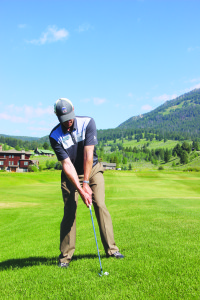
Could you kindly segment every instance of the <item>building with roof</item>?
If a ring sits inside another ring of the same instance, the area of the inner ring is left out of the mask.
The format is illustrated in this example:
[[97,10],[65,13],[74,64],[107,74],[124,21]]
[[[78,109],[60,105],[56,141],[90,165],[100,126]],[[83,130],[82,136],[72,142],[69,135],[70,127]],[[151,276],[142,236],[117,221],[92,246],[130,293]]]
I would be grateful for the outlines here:
[[30,159],[30,156],[33,154],[29,151],[25,151],[25,150],[18,151],[14,149],[6,151],[4,151],[3,152],[2,147],[0,144],[0,170],[5,170],[11,172],[28,172],[28,167],[35,164],[35,162]]
[[36,148],[36,150],[34,152],[35,154],[40,155],[50,156],[54,156],[55,154],[53,151],[47,150]]
[[112,163],[102,162],[101,163],[103,166],[105,170],[116,170],[116,163]]

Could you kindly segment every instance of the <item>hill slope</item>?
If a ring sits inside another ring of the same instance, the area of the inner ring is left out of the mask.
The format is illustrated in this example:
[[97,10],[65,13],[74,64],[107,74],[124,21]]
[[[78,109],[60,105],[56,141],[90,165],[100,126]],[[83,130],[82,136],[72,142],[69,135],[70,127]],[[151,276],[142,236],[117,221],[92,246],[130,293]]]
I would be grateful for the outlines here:
[[161,130],[162,133],[167,132],[175,132],[187,134],[191,137],[198,137],[200,133],[200,89],[196,89],[173,100],[167,101],[162,105],[150,112],[136,117],[132,117],[118,126],[120,128],[128,129],[133,128],[133,129],[140,128]]
[[[194,139],[200,137],[200,89],[196,89],[173,100],[167,101],[162,105],[150,112],[142,115],[132,117],[118,126],[114,129],[98,130],[98,140],[107,139],[119,138],[122,134],[126,135],[126,131],[141,129],[146,130],[144,131],[154,130],[164,135],[165,133],[171,134],[170,138],[175,140],[174,134],[179,134],[179,139],[181,135],[183,139]],[[0,134],[0,137],[9,138],[19,139],[23,141],[37,142],[42,145],[45,142],[49,143],[49,139],[47,135],[41,138],[33,137],[11,136]]]

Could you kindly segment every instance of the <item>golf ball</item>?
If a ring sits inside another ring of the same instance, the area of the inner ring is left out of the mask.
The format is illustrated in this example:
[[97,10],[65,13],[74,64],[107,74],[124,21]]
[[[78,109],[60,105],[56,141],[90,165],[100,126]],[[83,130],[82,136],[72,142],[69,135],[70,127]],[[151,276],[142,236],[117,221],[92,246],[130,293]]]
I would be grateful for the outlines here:
[[104,275],[109,275],[109,273],[107,272],[105,272]]

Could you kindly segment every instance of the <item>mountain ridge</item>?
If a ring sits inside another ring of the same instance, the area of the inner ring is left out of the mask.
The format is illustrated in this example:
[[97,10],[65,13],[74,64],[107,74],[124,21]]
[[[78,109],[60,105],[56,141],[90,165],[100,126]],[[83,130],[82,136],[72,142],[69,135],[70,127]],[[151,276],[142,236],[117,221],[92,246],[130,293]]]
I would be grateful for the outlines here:
[[[192,138],[199,138],[200,134],[200,89],[195,89],[172,100],[168,100],[164,103],[153,110],[147,113],[132,117],[125,121],[115,128],[111,129],[96,130],[102,136],[103,132],[111,131],[115,132],[122,129],[140,129],[151,130],[151,129],[159,131],[163,134],[167,132],[170,133],[175,132],[183,134],[187,133]],[[16,136],[1,134],[0,135],[1,136],[9,138],[19,139],[25,141],[30,141],[49,142],[48,135],[40,138],[38,137]]]
[[192,135],[198,136],[200,132],[200,89],[196,89],[171,100],[169,100],[155,109],[149,112],[142,115],[132,117],[127,120],[119,125],[118,128],[131,129],[141,128],[150,129],[159,129],[163,132],[171,132],[175,131],[180,133],[186,131]]

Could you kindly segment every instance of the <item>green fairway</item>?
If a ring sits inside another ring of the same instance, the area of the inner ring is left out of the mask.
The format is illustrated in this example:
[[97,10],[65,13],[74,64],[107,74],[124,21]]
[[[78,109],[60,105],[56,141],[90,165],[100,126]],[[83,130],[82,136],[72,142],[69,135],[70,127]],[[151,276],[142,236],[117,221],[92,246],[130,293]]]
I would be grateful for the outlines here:
[[120,250],[126,257],[122,260],[117,260],[113,258],[106,258],[100,239],[96,218],[94,219],[103,270],[109,272],[109,276],[98,277],[100,270],[95,241],[89,210],[79,198],[77,217],[77,238],[75,255],[68,269],[60,269],[57,265],[57,260],[59,253],[59,228],[63,213],[63,205],[60,187],[60,171],[47,171],[34,173],[0,173],[0,223],[1,227],[0,236],[0,299],[148,299],[200,299],[200,273],[199,269],[200,261],[199,251],[200,233],[200,174],[192,172],[147,171],[140,172],[126,171],[106,171],[104,175],[106,184],[106,203],[112,217],[115,236],[115,240]]

